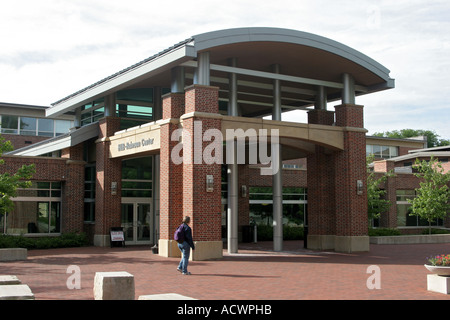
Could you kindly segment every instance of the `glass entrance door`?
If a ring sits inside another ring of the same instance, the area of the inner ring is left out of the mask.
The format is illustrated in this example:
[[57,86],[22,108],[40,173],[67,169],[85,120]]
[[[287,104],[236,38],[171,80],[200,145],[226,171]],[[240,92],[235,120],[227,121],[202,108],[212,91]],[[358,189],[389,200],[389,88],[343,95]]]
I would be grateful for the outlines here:
[[121,208],[122,213],[121,218],[121,226],[123,227],[126,244],[150,244],[153,226],[153,221],[151,211],[151,204],[146,202],[133,201],[135,202],[123,202]]

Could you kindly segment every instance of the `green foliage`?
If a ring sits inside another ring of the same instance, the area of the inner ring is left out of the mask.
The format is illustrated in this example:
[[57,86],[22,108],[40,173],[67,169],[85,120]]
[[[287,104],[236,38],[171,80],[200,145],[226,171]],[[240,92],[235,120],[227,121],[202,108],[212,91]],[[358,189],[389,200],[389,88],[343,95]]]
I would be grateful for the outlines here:
[[401,233],[398,229],[386,228],[378,228],[374,229],[370,228],[369,231],[369,236],[396,236],[401,235]]
[[394,138],[410,138],[420,136],[427,136],[427,147],[433,147],[450,145],[450,140],[446,139],[439,139],[439,135],[436,134],[436,132],[429,130],[401,129],[403,130],[396,130],[378,133],[374,133],[374,136]]
[[[283,240],[303,240],[304,238],[304,231],[303,227],[297,227],[285,225],[283,225]],[[257,240],[260,241],[272,241],[273,239],[273,226],[269,226],[264,224],[261,224],[257,226]]]
[[450,173],[443,173],[443,169],[441,163],[433,157],[431,157],[430,161],[424,161],[416,160],[415,165],[418,171],[415,176],[421,179],[420,188],[416,189],[417,196],[412,199],[408,199],[408,202],[412,204],[410,215],[418,216],[428,221],[429,223],[429,231],[431,234],[431,222],[437,219],[444,219],[447,215],[450,208],[449,197],[450,199],[450,191],[448,184],[450,181]]
[[432,227],[431,232],[428,230],[424,230],[423,229],[422,234],[450,234],[450,231],[445,229],[441,229],[433,228]]
[[381,185],[394,173],[390,172],[384,174],[379,178],[377,178],[375,172],[369,169],[369,164],[373,162],[374,157],[372,156],[367,157],[367,174],[368,172],[367,181],[367,189],[368,211],[368,215],[369,219],[373,219],[378,218],[382,212],[387,212],[391,204],[389,200],[383,199],[386,192],[384,189],[380,189],[380,185]]
[[[17,192],[17,188],[26,188],[31,186],[31,181],[26,181],[31,178],[35,172],[35,165],[33,164],[31,165],[25,165],[18,169],[16,173],[12,174],[7,172],[0,175],[0,214],[12,211],[14,207],[14,204],[11,198],[15,197]],[[5,141],[1,135],[0,137],[0,157],[5,152],[11,151],[13,148],[10,141]],[[4,164],[4,160],[0,158],[0,165]]]
[[0,235],[0,248],[15,248],[38,249],[63,248],[66,247],[79,247],[88,245],[88,239],[85,233],[67,233],[57,237],[43,237],[35,238],[20,236],[4,235]]

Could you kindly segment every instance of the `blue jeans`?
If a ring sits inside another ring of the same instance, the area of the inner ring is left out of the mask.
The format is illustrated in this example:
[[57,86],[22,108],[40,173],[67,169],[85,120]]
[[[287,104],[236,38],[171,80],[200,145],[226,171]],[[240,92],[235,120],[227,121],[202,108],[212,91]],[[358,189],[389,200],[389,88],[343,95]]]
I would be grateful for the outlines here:
[[178,243],[178,247],[180,250],[182,254],[182,255],[178,268],[179,269],[184,273],[185,273],[189,272],[187,270],[190,254],[190,248],[189,244],[185,241],[182,243]]

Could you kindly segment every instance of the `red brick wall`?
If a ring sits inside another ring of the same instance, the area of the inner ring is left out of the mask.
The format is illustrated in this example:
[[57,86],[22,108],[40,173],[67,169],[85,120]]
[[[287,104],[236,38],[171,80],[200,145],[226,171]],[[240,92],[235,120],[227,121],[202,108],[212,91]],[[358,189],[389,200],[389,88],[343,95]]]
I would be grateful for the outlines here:
[[6,140],[12,141],[11,142],[15,150],[23,147],[29,146],[32,144],[49,139],[49,137],[35,136],[22,135],[12,134],[2,134],[2,137]]
[[[184,215],[190,216],[194,239],[198,241],[221,241],[221,164],[207,164],[203,161],[199,164],[194,163],[194,158],[196,150],[193,148],[198,148],[197,152],[203,152],[206,146],[210,145],[211,141],[202,141],[202,143],[194,143],[194,121],[201,121],[202,127],[202,136],[205,131],[209,129],[221,129],[221,120],[217,119],[201,118],[194,117],[183,120],[183,129],[191,133],[192,141],[192,151],[190,164],[186,161],[183,162],[183,203]],[[185,108],[187,113],[193,112],[218,113],[218,88],[214,87],[202,86],[194,85],[186,89],[186,103]],[[214,180],[213,192],[206,192],[206,175],[212,175]]]
[[[109,159],[109,151],[110,141],[106,139],[97,141],[96,148],[96,192],[95,215],[96,220],[95,225],[95,235],[108,235],[111,227],[117,227],[121,225],[121,158]],[[114,117],[106,117],[99,120],[99,139],[105,138],[114,134],[120,127],[120,118]],[[117,182],[117,191],[114,196],[111,192],[111,182]]]
[[70,232],[79,232],[83,231],[83,207],[84,185],[84,162],[70,159],[39,157],[30,157],[10,156],[4,155],[5,164],[0,166],[0,172],[3,173],[7,172],[11,173],[15,173],[18,169],[24,165],[35,164],[36,171],[31,180],[34,181],[39,181],[62,182],[62,210],[61,214],[62,220],[61,230],[63,233]]
[[[344,131],[344,151],[334,152],[335,172],[335,187],[336,215],[336,235],[343,236],[364,236],[368,234],[367,201],[367,191],[366,187],[367,183],[366,160],[366,140],[364,132],[352,131]],[[336,126],[359,128],[364,128],[363,113],[363,107],[356,105],[347,104],[335,106],[336,114]],[[361,180],[363,184],[363,194],[357,195],[357,180]]]
[[[251,174],[257,171],[250,169],[248,165],[243,164],[238,166],[238,212],[239,210],[238,217],[238,225],[241,226],[245,225],[249,225],[250,221],[249,220],[249,191],[250,181],[252,181],[252,186],[254,186],[253,181]],[[245,185],[247,189],[247,193],[245,197],[242,196],[242,186]],[[260,171],[258,168],[257,172],[258,176]],[[265,177],[270,177],[269,175]]]
[[[161,139],[160,154],[160,239],[172,239],[174,231],[182,221],[183,217],[183,164],[175,164],[171,159],[171,155],[173,148],[180,142],[171,140],[172,133],[178,128],[178,124],[168,123],[161,125],[160,134]],[[184,113],[184,94],[174,94],[172,93],[163,97],[163,119],[179,118]]]

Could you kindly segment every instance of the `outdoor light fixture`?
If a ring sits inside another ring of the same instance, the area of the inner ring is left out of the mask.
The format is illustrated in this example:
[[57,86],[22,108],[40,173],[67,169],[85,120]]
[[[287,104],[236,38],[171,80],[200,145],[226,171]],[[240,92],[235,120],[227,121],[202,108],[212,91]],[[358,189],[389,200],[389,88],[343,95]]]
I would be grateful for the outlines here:
[[241,195],[242,197],[246,197],[247,195],[247,187],[246,185],[242,185],[241,188]]
[[363,184],[362,180],[357,180],[357,193],[358,195],[362,195],[363,193]]
[[117,182],[111,182],[111,195],[116,195],[117,193]]
[[206,192],[213,192],[213,181],[214,183],[213,175],[206,175]]

